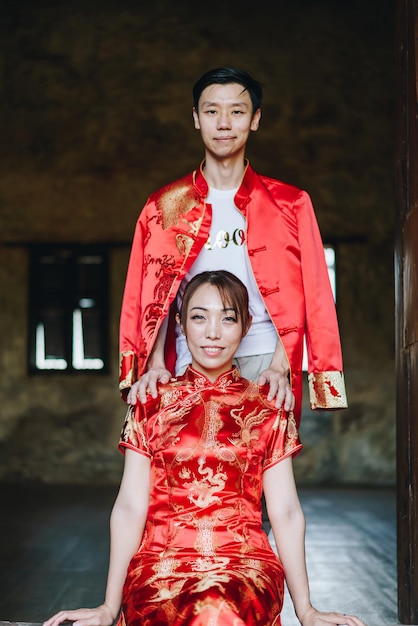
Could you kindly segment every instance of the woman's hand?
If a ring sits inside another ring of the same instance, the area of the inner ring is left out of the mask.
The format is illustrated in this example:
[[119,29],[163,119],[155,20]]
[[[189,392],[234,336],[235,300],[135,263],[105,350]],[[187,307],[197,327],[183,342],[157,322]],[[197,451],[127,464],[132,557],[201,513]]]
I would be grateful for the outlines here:
[[348,615],[336,612],[321,612],[312,607],[310,607],[299,619],[302,626],[367,626],[357,617],[352,615]]
[[81,608],[75,610],[61,611],[44,622],[43,626],[57,626],[65,622],[69,621],[73,622],[73,626],[111,626],[116,618],[109,606],[104,604],[92,609]]
[[141,377],[138,381],[133,384],[129,391],[127,398],[128,403],[132,405],[136,404],[138,397],[142,404],[145,404],[147,400],[147,391],[154,399],[158,396],[157,387],[157,382],[168,383],[171,378],[171,374],[165,367],[152,367],[145,373]]

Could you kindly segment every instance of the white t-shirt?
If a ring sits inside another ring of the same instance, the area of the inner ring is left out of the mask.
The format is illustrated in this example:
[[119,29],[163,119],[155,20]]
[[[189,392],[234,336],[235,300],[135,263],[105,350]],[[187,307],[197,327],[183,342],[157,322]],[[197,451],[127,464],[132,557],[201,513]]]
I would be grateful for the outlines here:
[[[277,334],[273,324],[265,308],[264,303],[259,292],[248,257],[246,239],[246,221],[244,217],[234,204],[234,199],[237,189],[227,190],[221,190],[210,188],[207,203],[212,205],[212,221],[209,237],[196,260],[180,285],[177,304],[180,309],[182,299],[185,287],[192,277],[203,271],[212,270],[227,270],[236,275],[247,287],[249,294],[249,306],[252,317],[252,323],[249,331],[242,341],[235,356],[249,356],[274,352],[277,341]],[[184,335],[178,329],[176,343],[177,360],[176,365],[176,372],[191,362],[191,358]]]

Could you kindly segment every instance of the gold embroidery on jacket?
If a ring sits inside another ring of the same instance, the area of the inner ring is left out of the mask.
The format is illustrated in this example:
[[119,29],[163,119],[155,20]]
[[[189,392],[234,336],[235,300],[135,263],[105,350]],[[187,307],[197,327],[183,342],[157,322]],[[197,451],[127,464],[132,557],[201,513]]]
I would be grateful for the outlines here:
[[192,248],[194,241],[194,239],[188,235],[183,233],[176,235],[176,245],[179,252],[182,256],[187,256]]
[[162,215],[162,224],[164,230],[178,223],[180,217],[198,205],[200,200],[194,188],[189,184],[180,184],[176,182],[166,188],[156,202],[156,205]]
[[192,247],[201,225],[203,217],[201,217],[193,221],[188,221],[183,218],[182,222],[189,226],[189,234],[183,233],[178,233],[176,236],[176,245],[178,250],[181,255],[186,256],[188,255]]

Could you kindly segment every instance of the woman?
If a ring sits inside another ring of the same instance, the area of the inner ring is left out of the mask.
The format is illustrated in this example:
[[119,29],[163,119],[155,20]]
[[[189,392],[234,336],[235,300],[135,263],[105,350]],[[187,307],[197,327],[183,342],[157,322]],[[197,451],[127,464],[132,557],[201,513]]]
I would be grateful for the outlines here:
[[[337,613],[321,613],[311,605],[304,553],[305,520],[298,498],[292,470],[292,457],[301,447],[293,415],[275,407],[273,402],[267,400],[268,389],[242,378],[232,364],[234,353],[251,322],[246,288],[235,276],[225,271],[199,273],[188,284],[177,321],[186,337],[192,360],[184,375],[159,388],[159,397],[129,409],[119,445],[125,453],[125,466],[120,489],[111,516],[111,541],[110,562],[105,602],[97,608],[62,611],[45,622],[45,626],[56,626],[69,619],[77,626],[111,626],[123,606],[118,622],[132,626],[170,625],[217,626],[279,626],[283,600],[285,576],[298,618],[302,626],[338,625],[365,626],[358,618]],[[263,488],[273,532],[280,559],[273,551],[261,525],[261,493]]]

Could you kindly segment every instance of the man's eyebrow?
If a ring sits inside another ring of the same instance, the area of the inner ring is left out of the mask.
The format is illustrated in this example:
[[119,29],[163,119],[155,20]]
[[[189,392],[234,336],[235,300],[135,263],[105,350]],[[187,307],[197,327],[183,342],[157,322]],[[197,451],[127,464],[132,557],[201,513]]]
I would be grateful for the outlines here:
[[[231,107],[242,106],[246,108],[249,108],[249,104],[243,101],[238,101],[230,104]],[[219,106],[222,105],[218,102],[209,101],[205,101],[203,102],[202,102],[201,106]]]

